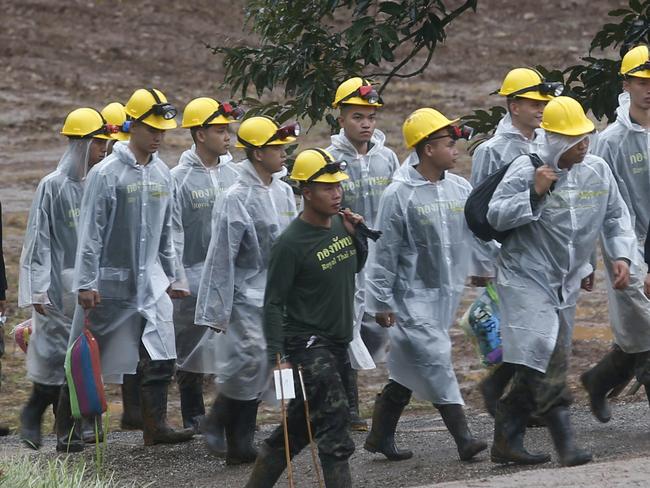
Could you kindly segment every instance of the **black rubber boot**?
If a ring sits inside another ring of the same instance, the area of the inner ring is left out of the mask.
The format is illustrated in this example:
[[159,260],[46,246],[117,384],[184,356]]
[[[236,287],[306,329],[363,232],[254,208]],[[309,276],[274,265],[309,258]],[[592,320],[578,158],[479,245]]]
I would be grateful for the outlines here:
[[0,437],[2,437],[6,436],[10,434],[10,428],[4,425],[0,425]]
[[479,388],[484,400],[485,408],[492,417],[495,417],[497,403],[503,394],[514,374],[515,368],[513,364],[509,363],[503,363],[498,366],[480,383]]
[[140,383],[140,379],[137,374],[123,376],[123,383],[121,386],[123,406],[123,410],[120,424],[122,430],[143,430],[143,425],[141,412],[140,391],[139,393]]
[[231,465],[236,465],[254,462],[257,456],[257,450],[253,444],[256,425],[256,421],[258,406],[257,400],[245,401],[236,400],[225,397],[227,400],[227,407],[228,411],[227,415],[228,421],[225,426],[227,445],[226,464]]
[[62,385],[60,392],[56,417],[56,429],[57,441],[56,450],[59,452],[65,452],[67,453],[83,451],[85,447],[81,434],[80,421],[76,421],[72,416],[69,392],[67,385]]
[[193,429],[185,429],[175,430],[167,424],[167,406],[168,388],[172,376],[174,364],[173,360],[161,360],[157,361],[146,358],[142,359],[142,352],[139,366],[141,413],[143,421],[143,436],[145,445],[166,444],[171,444],[185,442],[191,440],[194,435]]
[[43,415],[48,406],[56,403],[58,395],[60,394],[60,386],[56,385],[49,385],[34,383],[31,395],[21,413],[20,417],[21,427],[20,434],[22,442],[29,447],[36,450],[40,448],[42,444],[41,424]]
[[524,437],[528,415],[527,413],[509,408],[499,401],[495,419],[494,439],[491,450],[491,461],[496,463],[507,464],[511,463],[525,465],[533,465],[545,463],[550,461],[550,456],[546,454],[529,453],[524,447]]
[[202,431],[209,451],[213,454],[219,457],[225,457],[227,452],[227,447],[225,433],[225,429],[227,409],[227,399],[222,395],[218,395],[214,402],[208,415],[202,425]]
[[270,488],[274,486],[286,468],[286,457],[283,444],[276,448],[271,448],[266,442],[262,442],[251,474],[245,488]]
[[476,454],[487,449],[487,442],[476,439],[470,432],[462,405],[456,404],[439,405],[433,405],[438,409],[447,428],[456,442],[460,460],[465,461],[471,460]]
[[320,457],[323,476],[326,488],[352,488],[352,484],[351,473],[348,460],[335,460],[328,457],[322,456]]
[[591,453],[578,447],[575,442],[575,436],[570,421],[570,414],[568,408],[562,406],[551,409],[545,416],[546,422],[559,456],[559,461],[562,466],[575,466],[584,464],[589,462],[593,459]]
[[370,432],[367,437],[364,445],[364,449],[370,452],[384,454],[389,460],[396,461],[408,459],[414,455],[411,450],[402,450],[397,448],[394,437],[397,425],[404,408],[409,403],[411,394],[409,390],[394,382],[390,382],[376,398],[373,413],[372,423]]
[[195,433],[200,433],[200,425],[203,421],[205,417],[205,409],[203,397],[203,374],[199,373],[195,373],[178,370],[176,375],[180,396],[182,418],[184,427],[194,429]]
[[102,443],[104,440],[104,432],[102,422],[102,415],[98,415],[90,418],[83,418],[81,422],[81,426],[82,436],[83,441],[88,444]]
[[349,363],[345,367],[346,370],[344,375],[342,375],[343,384],[345,389],[349,407],[351,430],[354,431],[368,431],[368,425],[366,421],[359,416],[359,408],[358,385],[357,383],[358,377],[357,371],[353,369]]
[[607,399],[607,395],[612,389],[625,381],[629,381],[632,377],[634,373],[634,356],[624,353],[618,346],[614,346],[594,367],[581,375],[580,380],[589,395],[591,410],[593,414],[600,422],[605,423],[611,419],[611,409]]

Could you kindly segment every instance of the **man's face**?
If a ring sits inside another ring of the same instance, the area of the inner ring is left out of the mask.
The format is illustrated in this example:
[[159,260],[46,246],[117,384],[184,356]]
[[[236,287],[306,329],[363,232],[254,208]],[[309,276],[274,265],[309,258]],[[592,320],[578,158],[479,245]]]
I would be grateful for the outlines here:
[[426,144],[424,148],[425,155],[432,160],[437,168],[444,171],[454,168],[459,154],[458,150],[456,146],[456,141],[444,132],[448,129],[443,129],[443,130],[433,134],[432,137],[440,137],[439,139],[435,139]]
[[284,145],[271,145],[254,150],[259,163],[263,167],[270,173],[276,173],[282,170],[284,163],[286,160],[286,153]]
[[303,197],[306,204],[319,214],[330,216],[336,215],[340,211],[343,193],[342,187],[340,183],[326,183],[314,182],[305,187],[303,191]]
[[583,140],[573,146],[561,155],[558,161],[558,166],[565,168],[569,168],[574,165],[582,162],[587,153],[589,146],[589,137],[585,137]]
[[624,88],[630,95],[631,104],[639,109],[646,110],[650,109],[650,78],[628,77],[623,84]]
[[129,144],[141,152],[148,154],[152,154],[158,151],[164,139],[165,130],[163,130],[152,127],[142,122],[135,122],[131,129],[131,135]]
[[354,143],[366,143],[370,141],[376,127],[376,116],[377,108],[372,106],[343,105],[341,111],[338,121],[340,125],[345,131],[346,136]]
[[220,156],[224,155],[228,152],[230,144],[230,132],[228,124],[214,124],[209,126],[206,128],[202,128],[197,131],[197,142],[202,145],[212,154],[216,156]]
[[511,114],[521,125],[530,130],[534,130],[540,126],[542,119],[543,111],[547,103],[546,101],[535,100],[523,98],[515,98],[510,104],[510,110]]
[[106,155],[107,151],[107,146],[108,140],[96,138],[93,138],[89,146],[88,163],[88,169],[92,168],[96,164],[100,162]]

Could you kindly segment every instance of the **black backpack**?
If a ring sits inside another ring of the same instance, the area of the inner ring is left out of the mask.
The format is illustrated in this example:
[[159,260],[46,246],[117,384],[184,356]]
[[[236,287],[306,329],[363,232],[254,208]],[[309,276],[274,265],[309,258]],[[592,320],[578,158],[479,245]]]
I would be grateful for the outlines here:
[[[484,241],[496,240],[502,243],[513,229],[502,231],[498,231],[489,224],[487,217],[489,203],[496,189],[514,160],[488,176],[477,186],[473,189],[465,203],[464,214],[469,228],[476,236]],[[526,156],[529,156],[534,167],[537,168],[545,164],[537,154],[531,153]]]

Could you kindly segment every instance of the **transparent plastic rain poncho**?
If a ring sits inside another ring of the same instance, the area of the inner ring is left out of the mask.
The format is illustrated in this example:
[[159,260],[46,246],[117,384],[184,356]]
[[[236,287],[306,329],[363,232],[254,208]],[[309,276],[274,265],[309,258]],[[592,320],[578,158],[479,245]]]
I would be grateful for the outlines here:
[[[349,179],[341,183],[344,191],[343,205],[362,215],[368,227],[374,228],[381,196],[392,180],[392,176],[400,166],[397,156],[391,149],[385,146],[386,135],[376,128],[371,138],[369,151],[364,155],[360,155],[342,130],[331,138],[331,146],[327,149],[334,158],[346,160],[348,164],[346,169]],[[368,315],[364,316],[364,299],[366,272],[365,267],[356,277],[355,310],[355,320],[352,341],[349,348],[349,353],[353,368],[359,369],[374,369],[374,363],[360,336],[362,322],[366,329],[366,333],[372,333],[375,341],[387,340],[386,332],[374,323],[374,319]],[[375,352],[375,360],[384,362],[385,359],[382,346],[379,351]],[[374,247],[374,241],[369,241],[369,248]]]
[[643,127],[631,121],[629,112],[630,102],[629,94],[625,92],[620,95],[616,121],[605,129],[598,137],[593,152],[604,159],[609,165],[618,184],[618,187],[630,213],[632,223],[637,239],[637,244],[630,269],[630,285],[624,290],[612,290],[611,258],[603,249],[603,256],[607,271],[609,306],[609,316],[616,343],[626,352],[631,353],[650,351],[650,301],[644,292],[644,281],[648,268],[643,259],[644,245],[650,219],[650,133]]
[[634,251],[634,237],[628,213],[610,169],[601,158],[590,155],[569,170],[558,168],[558,161],[561,155],[585,137],[571,137],[545,132],[540,128],[534,152],[555,171],[559,178],[552,193],[544,197],[534,210],[531,206],[530,196],[535,170],[528,157],[522,156],[513,163],[497,188],[489,205],[488,218],[490,224],[498,230],[514,229],[502,245],[497,262],[497,287],[501,309],[501,328],[504,361],[524,365],[544,373],[558,340],[570,348],[576,304],[581,280],[593,271],[590,261],[599,234],[610,254],[622,258],[632,258]]
[[[139,343],[143,343],[152,360],[176,359],[171,300],[166,292],[171,282],[175,281],[175,255],[172,238],[172,201],[173,181],[168,168],[155,152],[147,165],[138,165],[126,142],[117,142],[112,153],[89,172],[82,202],[79,229],[79,241],[74,274],[74,290],[97,290],[102,302],[88,313],[89,328],[99,343],[104,381],[108,383],[121,383],[123,374],[135,374],[139,356]],[[84,324],[84,311],[77,304],[70,343],[82,332]]]
[[64,384],[64,362],[76,300],[73,290],[73,277],[77,240],[77,227],[90,146],[92,139],[70,139],[68,147],[61,158],[55,171],[43,178],[39,184],[31,206],[20,262],[18,305],[26,308],[34,304],[45,305],[46,316],[32,311],[33,329],[27,353],[27,375],[30,380],[42,384],[57,385]]
[[257,400],[267,387],[269,375],[264,335],[262,326],[263,314],[263,302],[268,263],[273,242],[296,216],[295,200],[291,187],[274,176],[270,186],[263,184],[251,162],[246,160],[238,164],[241,178],[214,204],[212,235],[199,287],[194,323],[226,331],[217,335],[217,384],[220,392],[231,398],[239,400]]
[[449,330],[455,319],[456,312],[468,275],[492,276],[493,272],[489,263],[479,261],[479,256],[485,256],[489,247],[495,253],[496,247],[478,241],[468,229],[464,215],[464,204],[471,191],[471,186],[464,178],[447,172],[441,180],[431,183],[414,168],[419,162],[416,153],[412,154],[394,176],[394,181],[382,196],[376,225],[383,233],[372,252],[367,268],[366,309],[369,313],[392,311],[396,314],[396,325],[389,328],[390,344],[388,363],[390,378],[409,388],[420,398],[438,404],[463,404],[452,363]]
[[525,137],[513,124],[510,114],[506,114],[499,122],[493,137],[482,143],[477,147],[472,157],[472,165],[470,182],[473,186],[477,186],[488,176],[514,160],[517,156],[532,152],[533,141]]
[[174,305],[174,324],[176,337],[177,363],[179,369],[199,373],[216,374],[216,347],[217,333],[212,329],[194,326],[194,319],[199,283],[211,237],[212,211],[214,202],[224,191],[235,183],[239,176],[238,168],[231,158],[224,156],[216,166],[206,167],[196,152],[196,148],[193,146],[181,155],[178,165],[170,171],[174,179],[174,205],[173,218],[174,242],[177,258],[177,281],[172,284],[172,289],[188,291],[191,296],[172,300]]

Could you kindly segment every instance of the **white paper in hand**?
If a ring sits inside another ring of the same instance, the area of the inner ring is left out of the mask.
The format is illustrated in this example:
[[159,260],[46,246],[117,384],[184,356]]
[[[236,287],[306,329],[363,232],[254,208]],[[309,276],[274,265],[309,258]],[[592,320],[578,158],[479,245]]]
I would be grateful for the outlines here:
[[[274,372],[274,381],[275,385],[276,399],[281,400],[283,396],[285,400],[295,398],[295,389],[292,369],[283,369],[279,370],[275,369]],[[280,385],[280,375],[282,378],[282,391]]]

